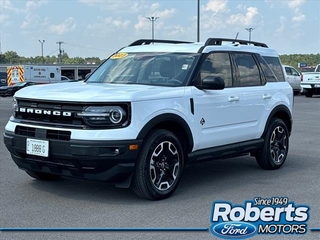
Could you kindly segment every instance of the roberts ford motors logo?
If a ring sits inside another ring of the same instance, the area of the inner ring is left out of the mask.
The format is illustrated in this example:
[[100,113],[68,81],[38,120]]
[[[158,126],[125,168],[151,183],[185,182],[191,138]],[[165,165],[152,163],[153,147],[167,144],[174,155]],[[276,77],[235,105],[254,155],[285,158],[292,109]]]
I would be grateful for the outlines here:
[[18,110],[18,112],[25,113],[35,114],[42,115],[47,115],[60,116],[71,117],[72,115],[72,113],[71,112],[63,111],[53,110],[37,109],[29,108],[19,107]]

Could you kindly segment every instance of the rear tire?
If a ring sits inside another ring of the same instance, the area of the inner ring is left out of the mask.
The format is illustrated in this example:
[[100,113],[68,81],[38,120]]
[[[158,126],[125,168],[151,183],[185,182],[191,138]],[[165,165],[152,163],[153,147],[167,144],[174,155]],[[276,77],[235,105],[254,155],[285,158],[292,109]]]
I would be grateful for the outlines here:
[[62,177],[59,175],[52,174],[48,173],[38,172],[30,170],[26,170],[26,173],[30,176],[38,180],[49,181],[57,180],[58,179]]
[[145,140],[139,156],[137,160],[136,167],[133,179],[133,190],[139,197],[154,200],[159,200],[167,198],[173,194],[177,187],[181,178],[184,164],[184,156],[183,149],[179,140],[172,132],[162,129],[156,129],[151,132]]
[[313,91],[310,89],[308,89],[307,91],[306,89],[305,96],[309,98],[313,96]]
[[256,156],[256,160],[259,166],[264,169],[271,170],[279,169],[284,163],[287,157],[289,148],[289,135],[287,127],[283,121],[279,118],[275,118],[271,120],[271,121],[265,135],[264,141],[264,145],[262,149]]

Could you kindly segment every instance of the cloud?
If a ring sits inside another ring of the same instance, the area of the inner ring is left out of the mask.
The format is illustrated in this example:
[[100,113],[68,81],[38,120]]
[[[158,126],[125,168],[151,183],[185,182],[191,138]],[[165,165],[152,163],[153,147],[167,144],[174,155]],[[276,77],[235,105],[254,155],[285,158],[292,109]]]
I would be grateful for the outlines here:
[[278,28],[276,30],[277,33],[283,33],[286,28],[285,25],[286,27],[287,20],[284,16],[280,16],[280,26],[278,26]]
[[304,14],[300,13],[299,14],[298,12],[296,16],[292,17],[292,21],[295,22],[300,22],[305,21],[306,18]]
[[9,15],[7,14],[0,14],[0,24],[2,24],[6,23],[6,20],[9,19]]
[[204,11],[211,11],[217,13],[215,12],[225,11],[227,7],[227,0],[209,0],[204,9],[206,10]]
[[48,0],[30,0],[26,1],[26,8],[32,10],[33,10],[42,6],[43,5],[47,4],[48,2]]
[[98,7],[104,10],[121,12],[132,12],[132,11],[136,12],[140,10],[140,9],[144,7],[143,2],[145,1],[139,0],[141,1],[133,0],[116,0],[118,1],[112,0],[102,0],[98,1],[90,0],[79,0],[79,2],[87,5],[91,7]]
[[288,4],[289,8],[295,8],[299,7],[304,4],[304,2],[307,0],[291,0],[287,2],[289,3]]
[[245,10],[248,11],[244,14],[239,13],[234,15],[232,15],[227,19],[227,23],[231,25],[242,25],[246,26],[253,25],[257,25],[257,23],[259,23],[256,18],[259,14],[258,9],[255,7],[249,7]]
[[69,32],[75,29],[76,28],[76,24],[74,19],[71,17],[70,17],[63,22],[63,23],[55,25],[51,25],[49,28],[49,31],[54,34],[61,35],[65,33]]
[[[140,15],[137,17],[138,21],[134,26],[134,28],[138,31],[149,28],[150,26],[150,20],[147,19],[147,17],[155,17],[157,18],[156,22],[162,21],[162,19],[167,19],[173,17],[176,13],[177,12],[176,9],[172,8],[173,9],[166,9],[162,11],[156,10],[149,16],[144,16]],[[159,24],[156,25],[159,26]]]
[[36,29],[40,21],[39,22],[40,18],[39,16],[34,14],[28,13],[25,17],[25,19],[20,27],[21,29],[25,30],[29,28]]

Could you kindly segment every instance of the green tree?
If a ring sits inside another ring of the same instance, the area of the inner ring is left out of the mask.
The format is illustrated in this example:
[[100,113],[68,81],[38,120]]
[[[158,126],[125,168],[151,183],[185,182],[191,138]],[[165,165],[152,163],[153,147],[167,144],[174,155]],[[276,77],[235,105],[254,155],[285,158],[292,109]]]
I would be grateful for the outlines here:
[[0,54],[0,64],[5,64],[6,62],[6,58],[4,54]]
[[18,54],[16,52],[12,51],[8,51],[4,53],[5,57],[7,61],[7,63],[12,64],[19,64],[20,62],[20,58]]

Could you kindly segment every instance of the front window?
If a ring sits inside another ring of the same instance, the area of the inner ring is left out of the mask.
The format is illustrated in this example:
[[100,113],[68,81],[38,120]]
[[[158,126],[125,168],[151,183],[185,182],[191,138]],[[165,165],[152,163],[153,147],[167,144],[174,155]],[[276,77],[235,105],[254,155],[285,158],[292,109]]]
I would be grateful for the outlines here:
[[87,83],[99,83],[122,84],[141,84],[150,85],[173,86],[182,86],[186,84],[189,74],[195,63],[195,61],[199,56],[199,54],[189,53],[127,53],[121,52],[113,55],[107,60],[88,78]]

